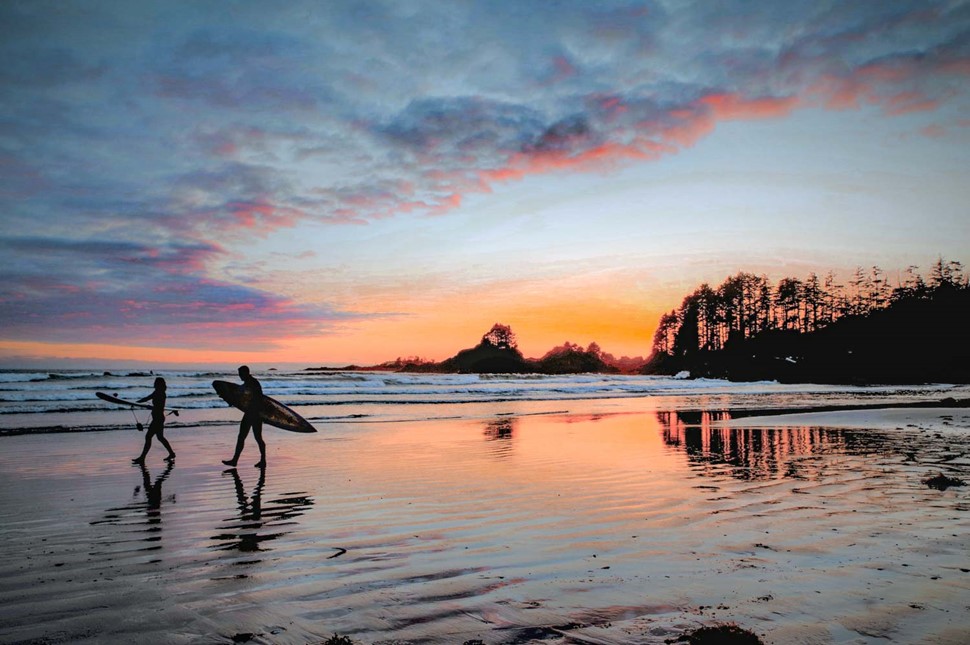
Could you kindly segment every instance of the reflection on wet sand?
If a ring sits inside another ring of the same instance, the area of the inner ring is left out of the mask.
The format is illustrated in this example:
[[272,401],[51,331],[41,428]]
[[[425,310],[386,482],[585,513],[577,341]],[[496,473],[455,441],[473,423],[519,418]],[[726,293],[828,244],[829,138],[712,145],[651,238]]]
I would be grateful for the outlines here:
[[493,442],[492,448],[492,452],[495,457],[506,458],[510,456],[512,451],[512,441],[517,421],[515,418],[498,418],[487,423],[485,427],[484,434],[488,441]]
[[219,541],[212,548],[219,550],[237,551],[249,553],[267,550],[265,543],[287,534],[289,530],[279,530],[285,527],[291,527],[297,524],[293,519],[302,515],[314,503],[313,499],[304,492],[291,493],[267,503],[264,509],[262,498],[266,482],[266,467],[259,468],[259,476],[251,495],[247,495],[245,487],[237,469],[231,467],[222,474],[232,476],[236,495],[238,516],[226,519],[227,526],[219,533],[210,539]]
[[782,476],[806,479],[814,474],[810,472],[812,463],[792,459],[797,456],[808,456],[819,452],[843,454],[846,450],[846,438],[844,433],[805,427],[784,427],[775,429],[725,428],[717,424],[732,419],[729,412],[657,412],[666,445],[683,447],[692,466],[707,466],[709,471],[725,472],[737,478],[747,480],[773,479]]
[[669,446],[683,448],[691,465],[706,474],[728,474],[741,480],[761,480],[787,478],[816,480],[822,476],[823,463],[817,459],[823,455],[869,456],[878,455],[916,464],[935,465],[945,463],[947,456],[941,453],[941,445],[932,437],[917,433],[909,433],[903,441],[899,432],[889,433],[879,430],[857,430],[828,428],[813,426],[783,426],[762,428],[728,427],[723,424],[733,418],[728,410],[705,412],[656,412],[664,442]]
[[[654,409],[606,414],[577,405],[577,412],[548,415],[498,415],[404,423],[355,422],[327,429],[335,440],[282,444],[274,472],[212,470],[209,435],[184,433],[180,468],[168,479],[114,465],[70,472],[86,444],[68,434],[43,469],[22,477],[13,464],[28,461],[39,442],[12,441],[3,453],[3,500],[18,500],[3,517],[4,567],[0,572],[0,642],[137,641],[228,642],[229,635],[259,634],[259,642],[322,642],[336,632],[361,643],[664,642],[690,624],[722,619],[755,629],[770,642],[846,642],[854,638],[900,642],[964,642],[946,636],[967,633],[967,488],[936,490],[921,482],[936,471],[970,480],[970,413],[949,417],[922,412],[912,419],[867,413],[869,427],[825,425],[815,417],[731,421],[723,414],[656,414]],[[103,433],[108,454],[124,455],[124,437]]]
[[[146,464],[139,464],[142,477],[142,484],[134,488],[133,497],[137,499],[143,495],[144,499],[124,506],[107,509],[103,519],[90,522],[91,525],[145,526],[138,531],[146,535],[135,538],[139,541],[157,543],[139,550],[154,550],[161,549],[161,545],[163,484],[174,468],[174,462],[168,462],[163,472],[153,479]],[[109,541],[100,542],[101,547],[128,541],[113,536]],[[166,501],[175,504],[175,496],[171,495]]]

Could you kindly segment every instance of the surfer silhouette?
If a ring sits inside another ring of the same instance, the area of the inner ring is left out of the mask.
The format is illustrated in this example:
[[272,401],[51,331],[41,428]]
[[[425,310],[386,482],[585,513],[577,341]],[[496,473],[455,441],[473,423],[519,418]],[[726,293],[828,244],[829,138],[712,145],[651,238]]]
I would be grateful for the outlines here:
[[132,463],[143,465],[152,443],[153,438],[157,437],[159,441],[168,451],[168,456],[164,459],[169,462],[174,461],[176,455],[170,444],[164,436],[165,407],[167,386],[163,377],[157,377],[154,382],[154,392],[138,400],[139,404],[151,400],[152,404],[151,421],[146,435],[143,449],[139,457],[133,459]]
[[254,465],[259,468],[265,467],[266,463],[265,443],[262,436],[262,416],[263,396],[261,386],[258,380],[252,376],[248,366],[243,365],[238,368],[238,374],[243,383],[244,394],[243,399],[245,403],[244,414],[240,424],[234,455],[230,460],[223,460],[223,464],[231,467],[235,467],[242,452],[245,441],[251,428],[260,452],[260,461]]

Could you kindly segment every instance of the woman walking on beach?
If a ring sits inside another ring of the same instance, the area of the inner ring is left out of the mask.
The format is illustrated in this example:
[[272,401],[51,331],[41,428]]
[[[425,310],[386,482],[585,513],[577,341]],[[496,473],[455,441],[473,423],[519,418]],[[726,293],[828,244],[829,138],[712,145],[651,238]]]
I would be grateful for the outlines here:
[[229,460],[223,460],[223,464],[231,467],[235,467],[242,452],[246,438],[251,428],[260,452],[260,461],[254,465],[259,468],[265,467],[266,463],[265,443],[262,437],[262,416],[263,396],[260,382],[252,376],[248,366],[244,365],[238,368],[238,375],[243,382],[244,394],[242,398],[246,405],[240,425],[233,457]]
[[154,384],[154,392],[138,400],[139,403],[151,400],[152,404],[151,421],[146,435],[143,449],[141,455],[131,461],[136,464],[143,464],[150,449],[153,438],[157,436],[159,441],[168,451],[168,456],[164,459],[171,463],[176,457],[175,453],[163,433],[164,429],[166,394],[166,383],[163,377],[156,377]]

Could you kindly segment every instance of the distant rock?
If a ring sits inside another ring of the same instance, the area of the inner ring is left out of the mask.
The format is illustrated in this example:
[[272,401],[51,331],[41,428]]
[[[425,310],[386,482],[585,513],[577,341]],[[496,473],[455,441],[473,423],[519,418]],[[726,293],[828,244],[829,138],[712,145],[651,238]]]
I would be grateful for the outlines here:
[[453,373],[527,373],[535,371],[515,347],[499,347],[483,341],[476,347],[463,350],[454,356],[438,364],[434,371]]

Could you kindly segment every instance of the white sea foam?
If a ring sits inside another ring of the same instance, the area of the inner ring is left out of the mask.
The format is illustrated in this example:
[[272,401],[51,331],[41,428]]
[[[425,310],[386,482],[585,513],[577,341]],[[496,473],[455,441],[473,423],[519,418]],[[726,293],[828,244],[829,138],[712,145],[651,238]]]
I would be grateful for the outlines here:
[[[383,406],[387,417],[401,418],[403,407],[459,403],[524,402],[643,398],[677,401],[678,405],[711,408],[782,408],[810,404],[885,401],[907,401],[970,396],[968,387],[942,384],[905,386],[858,386],[778,383],[773,381],[739,383],[715,379],[628,375],[581,374],[574,375],[444,374],[369,372],[272,371],[257,374],[265,393],[312,416],[326,417],[331,406],[369,406],[366,411],[348,409],[347,414],[366,414],[382,418],[372,406]],[[227,407],[211,388],[212,379],[236,380],[236,373],[189,370],[117,373],[77,370],[53,374],[23,371],[0,371],[0,430],[46,425],[41,416],[54,414],[65,415],[57,424],[99,428],[112,425],[106,418],[89,417],[99,412],[109,415],[123,410],[94,397],[99,390],[131,401],[150,394],[156,375],[167,379],[169,407],[191,411],[180,418],[182,423],[205,422],[219,417],[216,413]],[[131,421],[128,412],[118,423]]]

